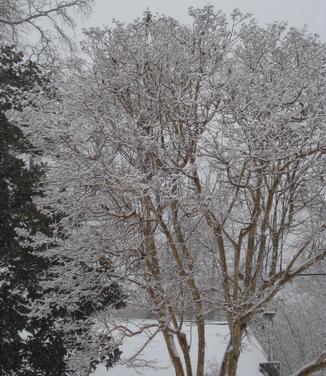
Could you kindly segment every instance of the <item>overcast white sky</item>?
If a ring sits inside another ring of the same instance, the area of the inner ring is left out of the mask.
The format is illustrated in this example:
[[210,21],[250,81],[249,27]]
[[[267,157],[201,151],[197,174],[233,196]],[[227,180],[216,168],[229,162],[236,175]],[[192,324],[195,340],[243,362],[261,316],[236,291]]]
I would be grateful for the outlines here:
[[84,27],[110,25],[113,18],[117,19],[124,22],[129,22],[142,15],[147,6],[153,13],[157,12],[174,17],[185,24],[190,20],[187,15],[187,10],[189,6],[203,6],[209,4],[214,5],[216,9],[221,9],[228,13],[237,7],[244,12],[252,12],[261,25],[267,23],[277,20],[287,21],[290,26],[303,27],[306,23],[309,27],[309,31],[320,35],[322,40],[326,42],[326,0],[213,0],[209,1],[205,0],[95,0],[95,4],[92,14],[87,21],[82,22]]

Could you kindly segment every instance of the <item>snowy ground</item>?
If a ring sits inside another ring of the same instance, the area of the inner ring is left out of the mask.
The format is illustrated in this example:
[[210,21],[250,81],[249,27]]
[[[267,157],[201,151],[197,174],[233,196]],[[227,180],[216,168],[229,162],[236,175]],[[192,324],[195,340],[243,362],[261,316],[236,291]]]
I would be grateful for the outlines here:
[[[159,333],[144,350],[141,354],[141,358],[147,362],[152,362],[160,369],[148,368],[131,368],[124,365],[118,365],[108,371],[103,367],[99,367],[93,374],[93,376],[172,376],[175,374],[163,341],[163,337]],[[206,323],[206,373],[212,367],[221,361],[228,339],[228,329],[226,325],[222,325],[218,322],[211,321]],[[260,347],[255,339],[251,337],[245,339],[243,346],[239,364],[238,376],[262,376],[258,369],[258,364],[266,359]],[[134,337],[125,339],[124,343],[121,349],[123,352],[122,357],[122,361],[130,357],[143,345],[146,340],[146,335],[139,335]],[[195,356],[197,341],[195,332],[196,327],[187,322],[183,330],[187,333],[188,339],[192,337],[192,344],[191,346],[192,352]],[[138,320],[128,326],[135,329],[138,325],[151,323],[151,320]]]

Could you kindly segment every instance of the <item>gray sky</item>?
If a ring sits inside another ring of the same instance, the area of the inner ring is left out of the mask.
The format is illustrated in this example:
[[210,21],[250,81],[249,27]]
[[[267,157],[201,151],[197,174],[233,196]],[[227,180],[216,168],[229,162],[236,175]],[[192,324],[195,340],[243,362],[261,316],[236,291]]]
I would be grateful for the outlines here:
[[268,23],[278,20],[287,21],[290,26],[303,27],[306,23],[309,27],[309,31],[320,35],[322,40],[326,42],[326,0],[213,0],[209,1],[205,0],[95,0],[95,4],[92,14],[87,21],[82,22],[84,27],[110,25],[113,18],[123,22],[129,22],[142,15],[147,6],[153,13],[158,12],[173,17],[186,24],[190,19],[187,15],[187,10],[189,6],[203,6],[209,4],[214,5],[216,9],[221,9],[228,13],[234,8],[238,8],[244,12],[252,12],[260,24]]

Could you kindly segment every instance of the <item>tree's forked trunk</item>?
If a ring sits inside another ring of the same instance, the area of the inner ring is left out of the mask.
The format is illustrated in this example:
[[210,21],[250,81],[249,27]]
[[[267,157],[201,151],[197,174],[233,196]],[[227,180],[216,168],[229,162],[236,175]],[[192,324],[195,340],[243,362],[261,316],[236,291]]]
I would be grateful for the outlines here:
[[240,349],[242,341],[242,338],[244,331],[243,327],[242,329],[239,324],[235,324],[230,330],[230,340],[224,355],[221,366],[219,371],[218,376],[237,376],[237,371],[238,363],[240,355]]

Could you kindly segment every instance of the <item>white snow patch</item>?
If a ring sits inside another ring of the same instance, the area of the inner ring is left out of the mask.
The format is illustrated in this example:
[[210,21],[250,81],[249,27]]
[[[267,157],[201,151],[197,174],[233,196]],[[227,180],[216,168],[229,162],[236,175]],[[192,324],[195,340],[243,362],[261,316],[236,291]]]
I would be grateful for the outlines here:
[[[96,376],[137,376],[141,375],[146,376],[173,376],[175,373],[166,348],[164,342],[163,336],[160,332],[144,350],[141,354],[141,359],[156,366],[157,368],[140,367],[134,368],[128,367],[124,364],[119,364],[107,371],[105,367],[98,367],[96,371],[91,375]],[[210,321],[206,323],[206,364],[205,371],[210,372],[217,368],[221,361],[227,345],[229,332],[227,325],[223,325],[219,322]],[[266,357],[256,339],[252,336],[244,338],[237,376],[261,376],[259,369],[259,363],[266,361]],[[119,348],[123,351],[122,357],[122,362],[129,358],[139,349],[140,349],[148,337],[144,334],[129,338],[125,338],[123,345]],[[191,340],[191,353],[195,368],[196,362],[196,348],[197,344],[196,325],[189,323],[185,323],[183,329],[186,334],[189,341]],[[156,322],[149,320],[137,320],[132,324],[128,324],[130,328]]]

